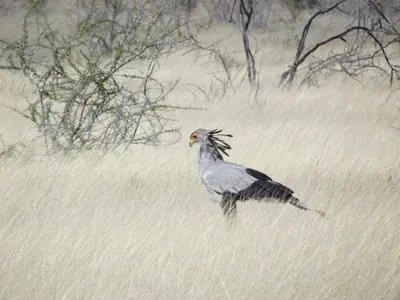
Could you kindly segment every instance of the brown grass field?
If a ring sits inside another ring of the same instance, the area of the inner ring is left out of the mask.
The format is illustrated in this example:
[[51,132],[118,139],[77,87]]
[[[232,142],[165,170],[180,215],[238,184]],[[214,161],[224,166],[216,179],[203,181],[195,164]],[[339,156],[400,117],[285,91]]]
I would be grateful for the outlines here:
[[[383,81],[372,77],[364,86],[338,75],[319,88],[283,91],[275,86],[294,54],[292,43],[276,33],[262,33],[263,47],[257,57],[264,55],[261,76],[262,89],[257,101],[249,100],[246,81],[236,93],[231,91],[223,98],[210,101],[195,99],[180,86],[171,97],[171,103],[188,104],[206,109],[193,111],[177,111],[174,116],[182,128],[183,140],[171,146],[154,148],[137,146],[124,153],[64,155],[44,156],[33,125],[4,107],[0,107],[0,133],[7,144],[20,141],[28,145],[13,156],[0,158],[0,299],[268,299],[273,300],[400,299],[400,131],[391,127],[400,127],[400,115],[395,97],[387,100],[390,90]],[[263,171],[274,179],[292,188],[303,202],[327,212],[329,219],[323,219],[290,206],[253,202],[239,203],[237,225],[231,229],[227,227],[218,204],[210,202],[198,175],[197,164],[197,147],[188,147],[190,133],[200,127],[211,129],[220,128],[233,135],[229,160]],[[184,56],[177,54],[166,61],[158,75],[168,81],[181,76],[186,83],[192,82],[206,88],[210,78],[209,72],[218,70],[218,63],[203,64],[190,55]],[[0,75],[0,103],[18,107],[25,106],[24,96],[31,95],[29,85],[18,73],[3,71]],[[220,25],[216,29],[222,36],[229,31],[233,34],[223,47],[241,49],[241,36],[231,28]],[[243,63],[244,53],[238,53],[237,60]]]

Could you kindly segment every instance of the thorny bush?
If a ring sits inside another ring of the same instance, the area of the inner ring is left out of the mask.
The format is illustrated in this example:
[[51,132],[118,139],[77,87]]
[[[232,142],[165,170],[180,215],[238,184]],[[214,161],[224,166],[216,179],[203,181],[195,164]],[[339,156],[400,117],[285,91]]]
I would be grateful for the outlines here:
[[[65,150],[88,149],[95,148],[105,150],[114,149],[120,146],[127,148],[133,144],[147,144],[158,145],[177,141],[180,137],[179,129],[174,126],[168,112],[181,108],[168,105],[164,102],[177,82],[173,82],[168,89],[153,77],[157,60],[170,54],[187,41],[180,24],[173,24],[160,30],[160,23],[166,6],[150,7],[151,1],[144,1],[143,5],[132,11],[129,26],[119,23],[117,19],[99,19],[97,14],[89,15],[76,24],[75,33],[67,35],[56,30],[38,9],[39,0],[29,10],[24,18],[22,35],[16,42],[4,43],[3,54],[10,69],[21,70],[35,88],[35,96],[27,99],[28,105],[25,111],[18,112],[34,123],[42,134],[46,142],[47,151],[59,148]],[[118,30],[113,36],[112,43],[108,43],[109,51],[93,52],[93,36],[99,37],[99,26],[110,22]],[[140,69],[131,67],[144,63],[145,67]],[[162,138],[167,134],[173,138]]]

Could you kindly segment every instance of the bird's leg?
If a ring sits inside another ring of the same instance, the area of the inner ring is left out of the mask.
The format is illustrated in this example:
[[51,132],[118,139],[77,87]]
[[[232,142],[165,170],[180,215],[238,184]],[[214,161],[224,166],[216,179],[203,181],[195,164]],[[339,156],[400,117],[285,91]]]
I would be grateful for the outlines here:
[[220,205],[222,209],[224,216],[228,218],[228,219],[232,219],[236,218],[237,209],[236,200],[230,197],[223,197],[223,199]]
[[224,202],[226,203],[223,206],[221,203],[221,207],[226,220],[226,224],[230,230],[231,229],[234,228],[237,222],[237,208],[236,201],[232,199]]

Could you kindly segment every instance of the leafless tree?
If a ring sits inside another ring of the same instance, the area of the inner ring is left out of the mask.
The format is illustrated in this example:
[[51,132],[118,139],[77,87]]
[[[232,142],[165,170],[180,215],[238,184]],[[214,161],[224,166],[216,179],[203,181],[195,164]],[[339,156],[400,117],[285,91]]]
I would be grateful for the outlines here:
[[[367,10],[368,14],[364,13],[360,8],[354,11],[349,11],[342,7],[348,0],[341,0],[327,8],[319,10],[309,19],[304,28],[297,49],[294,61],[289,67],[281,76],[280,85],[283,86],[292,84],[298,72],[299,67],[312,57],[319,48],[341,39],[346,46],[344,51],[338,52],[331,51],[327,57],[323,58],[314,57],[308,64],[308,68],[300,84],[309,83],[315,83],[316,79],[316,75],[322,72],[340,72],[345,74],[356,80],[358,76],[367,71],[373,69],[378,71],[383,74],[388,76],[390,85],[392,85],[394,78],[399,79],[399,66],[394,63],[394,58],[398,56],[400,53],[389,52],[390,46],[398,43],[400,36],[394,25],[397,21],[390,21],[381,5],[377,2],[372,0],[364,1],[364,6]],[[348,25],[340,32],[327,37],[313,44],[306,46],[309,30],[314,20],[318,17],[332,12],[336,12],[352,17],[352,22]]]

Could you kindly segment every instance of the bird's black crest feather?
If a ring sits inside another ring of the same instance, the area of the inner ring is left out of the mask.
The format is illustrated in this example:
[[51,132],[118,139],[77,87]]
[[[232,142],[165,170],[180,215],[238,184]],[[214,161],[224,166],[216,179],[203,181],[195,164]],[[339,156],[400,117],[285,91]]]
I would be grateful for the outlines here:
[[225,151],[231,149],[231,146],[221,139],[218,137],[234,137],[230,134],[221,134],[222,130],[215,129],[208,132],[208,139],[211,145],[219,150],[224,154],[227,156],[229,156],[229,154]]

